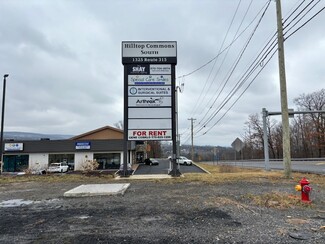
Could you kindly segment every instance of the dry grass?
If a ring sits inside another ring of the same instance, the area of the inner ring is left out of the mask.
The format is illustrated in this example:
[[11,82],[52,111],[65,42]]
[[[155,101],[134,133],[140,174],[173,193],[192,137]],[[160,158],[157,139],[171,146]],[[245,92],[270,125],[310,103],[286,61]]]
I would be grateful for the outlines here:
[[281,192],[273,191],[272,192],[263,194],[261,195],[247,195],[246,197],[250,199],[251,200],[253,204],[263,207],[268,207],[280,209],[285,209],[299,207],[307,207],[312,206],[301,202],[301,200],[299,196],[285,193]]
[[[168,184],[180,183],[185,182],[211,184],[237,183],[250,182],[254,183],[269,182],[273,184],[275,189],[284,184],[292,184],[293,188],[305,176],[311,183],[311,185],[317,185],[317,187],[325,189],[325,176],[312,174],[293,173],[291,179],[286,179],[282,171],[271,171],[267,172],[260,169],[252,169],[229,166],[224,166],[220,165],[216,166],[203,164],[198,165],[211,173],[210,174],[192,173],[184,174],[185,177],[177,177],[169,179],[151,179],[150,181]],[[90,174],[61,174],[39,175],[8,176],[2,175],[0,177],[0,184],[8,184],[18,182],[28,182],[32,181],[43,182],[58,182],[101,183],[114,182],[114,175],[100,174],[100,172],[94,172]],[[301,203],[299,194],[294,195],[282,192],[273,191],[257,195],[249,194],[243,195],[243,199],[256,206],[267,207],[281,209],[300,207],[309,207],[312,205]],[[235,200],[228,198],[222,198],[207,199],[206,204],[211,204],[215,205],[222,204],[229,204],[234,205],[245,211],[253,211],[249,206]],[[130,181],[127,177],[123,181]]]
[[221,165],[217,166],[202,164],[197,164],[201,167],[208,171],[211,174],[193,173],[183,174],[186,176],[184,177],[172,179],[173,181],[182,182],[194,182],[196,181],[205,183],[210,184],[222,183],[243,181],[252,182],[271,181],[273,182],[281,180],[284,180],[283,175],[278,171],[266,172],[262,170],[258,169],[240,168],[240,167]]
[[[292,183],[293,185],[298,184],[301,179],[305,176],[312,184],[316,184],[321,188],[325,188],[325,176],[312,174],[293,173],[291,179],[286,179],[282,171],[271,171],[267,172],[261,169],[254,169],[235,167],[234,166],[220,165],[216,166],[204,164],[197,164],[201,167],[210,172],[210,174],[194,173],[188,173],[183,175],[186,177],[177,177],[172,179],[150,180],[162,183],[163,182],[167,184],[178,182],[196,182],[200,183],[213,184],[233,182],[269,182],[282,184],[283,183]],[[38,181],[43,182],[105,182],[114,180],[114,176],[105,174],[95,173],[90,174],[63,174],[35,175],[11,176],[0,175],[0,184],[4,184],[16,182]],[[128,178],[124,179],[128,181]]]
[[266,181],[274,183],[287,183],[298,184],[301,179],[305,177],[313,184],[317,184],[320,188],[325,188],[325,175],[320,175],[305,173],[292,173],[292,177],[289,179],[285,179],[283,171],[265,171],[262,169],[256,169],[236,167],[235,166],[221,165],[216,166],[204,164],[197,164],[212,174],[185,174],[185,177],[177,180],[184,181],[201,181],[207,183],[215,184],[215,183],[244,181],[249,182],[261,182]]
[[114,180],[114,177],[111,175],[106,175],[108,174],[103,175],[77,174],[58,174],[36,175],[30,175],[26,174],[28,175],[15,176],[1,175],[0,178],[0,184],[7,184],[19,182],[29,182],[33,181],[42,182],[54,182],[52,183],[59,182],[85,182],[89,183],[96,182],[100,183],[101,182],[105,182]]

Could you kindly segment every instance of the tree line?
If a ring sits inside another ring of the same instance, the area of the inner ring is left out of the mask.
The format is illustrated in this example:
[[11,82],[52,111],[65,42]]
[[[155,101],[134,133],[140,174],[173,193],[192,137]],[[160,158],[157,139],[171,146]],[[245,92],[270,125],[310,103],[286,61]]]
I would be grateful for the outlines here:
[[[314,158],[325,157],[325,113],[308,113],[304,114],[296,114],[290,120],[291,158]],[[245,146],[242,151],[243,157],[245,159],[257,159],[264,158],[264,148],[263,129],[262,116],[258,114],[253,114],[249,116],[248,120],[245,124],[244,141]],[[267,127],[269,155],[271,159],[277,159],[282,158],[283,153],[282,140],[282,124],[269,116],[267,118]],[[295,111],[325,111],[325,88],[319,91],[308,94],[303,94],[293,100],[296,107]]]

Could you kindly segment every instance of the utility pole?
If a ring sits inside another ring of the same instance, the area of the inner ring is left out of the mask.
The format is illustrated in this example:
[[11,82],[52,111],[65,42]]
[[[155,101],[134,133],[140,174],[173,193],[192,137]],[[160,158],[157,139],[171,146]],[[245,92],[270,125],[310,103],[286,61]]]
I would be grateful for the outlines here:
[[193,118],[191,118],[187,120],[191,120],[191,158],[193,162],[194,160],[194,151],[193,136],[193,124],[194,120],[197,120]]
[[4,74],[3,79],[3,89],[2,106],[1,124],[0,141],[0,174],[2,173],[3,165],[3,151],[4,146],[3,137],[4,121],[5,103],[6,85],[6,78],[10,75],[8,74]]
[[268,140],[267,127],[266,119],[268,115],[268,111],[264,108],[262,109],[263,123],[263,133],[264,149],[264,153],[265,169],[266,171],[270,171],[269,156]]
[[283,155],[284,173],[286,178],[291,178],[291,163],[290,140],[289,116],[288,109],[287,95],[286,84],[285,62],[284,53],[284,43],[283,30],[282,17],[281,2],[280,0],[276,0],[277,25],[278,35],[278,51],[279,73],[280,81],[281,103],[282,122],[283,132]]

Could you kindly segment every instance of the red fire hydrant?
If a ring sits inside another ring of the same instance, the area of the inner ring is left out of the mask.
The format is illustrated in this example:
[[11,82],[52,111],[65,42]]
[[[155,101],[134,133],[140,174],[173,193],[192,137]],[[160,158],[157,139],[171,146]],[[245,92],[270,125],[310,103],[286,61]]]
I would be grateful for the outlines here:
[[299,183],[300,183],[300,185],[296,185],[295,189],[298,191],[301,191],[301,200],[302,202],[311,203],[311,201],[309,197],[311,192],[312,188],[309,184],[311,183],[304,177]]

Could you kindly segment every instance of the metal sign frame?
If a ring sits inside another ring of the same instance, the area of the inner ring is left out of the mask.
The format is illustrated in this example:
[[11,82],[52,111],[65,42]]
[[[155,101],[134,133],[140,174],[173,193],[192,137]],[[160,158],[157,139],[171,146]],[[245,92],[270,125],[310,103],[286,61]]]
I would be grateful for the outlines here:
[[[176,121],[175,74],[175,66],[177,62],[177,41],[122,41],[122,63],[124,66],[124,150],[123,169],[122,176],[128,176],[130,172],[127,167],[128,163],[128,142],[138,140],[172,140],[173,144],[173,161],[171,175],[176,176],[180,175],[176,162]],[[134,101],[138,97],[135,105]]]

